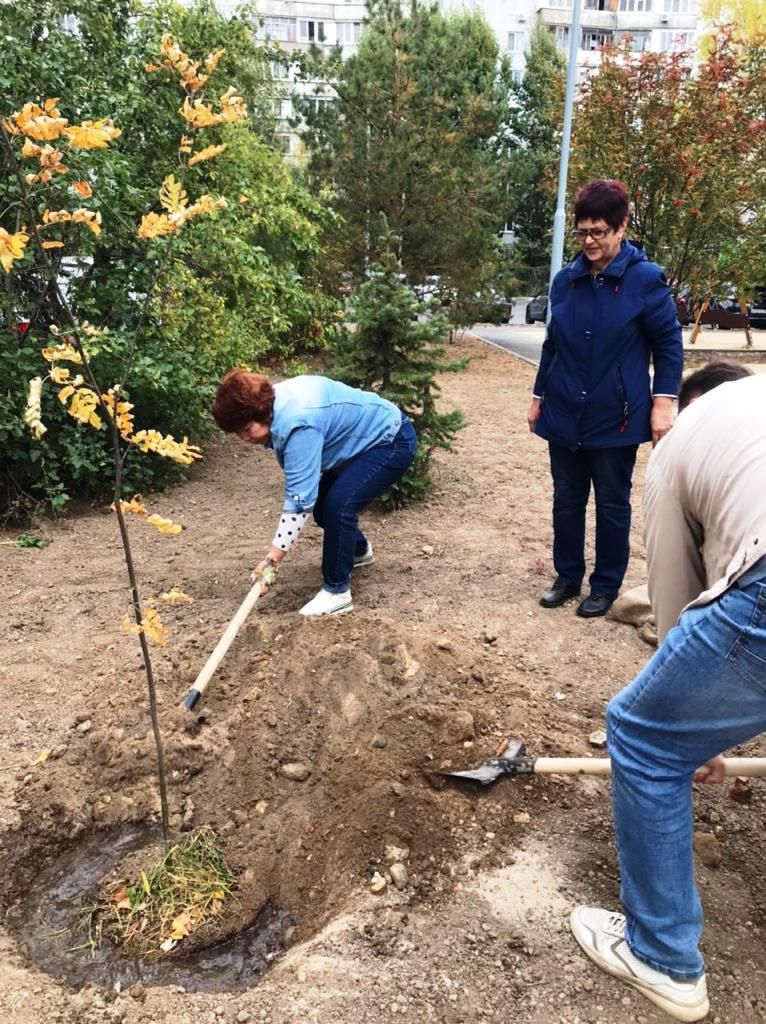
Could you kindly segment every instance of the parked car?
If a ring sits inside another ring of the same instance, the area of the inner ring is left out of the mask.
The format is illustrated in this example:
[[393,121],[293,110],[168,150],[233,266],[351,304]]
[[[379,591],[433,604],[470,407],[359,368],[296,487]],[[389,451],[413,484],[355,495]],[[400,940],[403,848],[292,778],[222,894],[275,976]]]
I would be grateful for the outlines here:
[[535,294],[527,304],[525,311],[525,323],[530,324],[537,322],[545,323],[547,319],[548,303],[548,293],[547,292]]
[[766,328],[766,286],[757,288],[753,299],[748,308],[748,321],[750,326],[763,329]]

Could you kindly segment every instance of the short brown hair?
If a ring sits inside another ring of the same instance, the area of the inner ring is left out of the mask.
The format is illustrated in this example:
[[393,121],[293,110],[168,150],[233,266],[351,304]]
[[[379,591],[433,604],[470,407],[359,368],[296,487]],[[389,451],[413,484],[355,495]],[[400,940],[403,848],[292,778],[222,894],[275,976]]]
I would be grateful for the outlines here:
[[218,426],[229,434],[244,428],[253,421],[268,424],[272,417],[275,390],[267,376],[237,368],[228,372],[219,385],[212,409],[213,416]]
[[591,181],[578,190],[574,206],[574,218],[575,226],[584,219],[603,220],[614,230],[620,227],[629,215],[629,194],[627,188],[621,181],[609,179]]
[[683,382],[678,397],[679,412],[685,409],[690,403],[723,383],[732,382],[752,375],[752,371],[740,364],[724,360],[713,360],[689,375]]

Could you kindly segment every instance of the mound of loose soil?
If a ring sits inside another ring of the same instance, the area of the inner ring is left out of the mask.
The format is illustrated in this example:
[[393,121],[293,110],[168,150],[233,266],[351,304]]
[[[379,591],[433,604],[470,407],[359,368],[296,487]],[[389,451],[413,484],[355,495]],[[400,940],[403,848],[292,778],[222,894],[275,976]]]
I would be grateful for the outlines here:
[[[338,1024],[420,1021],[538,1024],[661,1020],[649,1005],[588,967],[566,933],[566,914],[576,900],[617,904],[618,882],[611,842],[608,784],[597,780],[507,780],[479,793],[435,784],[439,768],[466,767],[493,753],[506,735],[520,735],[534,754],[589,754],[588,734],[601,726],[605,703],[652,653],[630,626],[576,619],[573,607],[545,612],[536,601],[550,578],[550,489],[545,448],[524,425],[532,368],[468,339],[457,348],[473,358],[467,372],[444,379],[445,402],[463,409],[468,422],[452,455],[437,455],[437,487],[426,505],[389,516],[366,516],[377,562],[354,576],[355,613],[329,621],[303,621],[294,613],[319,588],[320,531],[308,529],[284,566],[276,589],[260,601],[193,715],[178,705],[248,589],[248,571],[267,547],[280,501],[281,476],[270,455],[228,440],[211,446],[191,481],[146,503],[186,526],[179,537],[163,537],[131,523],[144,596],[179,585],[196,603],[163,611],[170,643],[155,654],[175,828],[211,825],[241,882],[228,930],[250,922],[266,897],[295,916],[291,950],[253,990],[183,995],[175,986],[73,992],[26,965],[15,944],[24,937],[0,930],[0,1006],[13,1022],[214,1024],[251,1021]],[[42,863],[96,831],[156,817],[155,755],[135,639],[119,632],[128,599],[112,515],[98,509],[41,526],[48,543],[43,551],[0,547],[7,615],[0,622],[3,764],[0,780],[0,865],[5,881],[0,902],[9,911],[34,889]],[[757,782],[750,805],[735,804],[722,788],[700,795],[697,826],[719,840],[721,867],[700,869],[714,1010],[721,1024],[763,1019],[766,993],[758,936],[766,903],[759,858],[763,792]],[[644,582],[638,512],[628,585]],[[635,477],[639,505],[644,453]]]

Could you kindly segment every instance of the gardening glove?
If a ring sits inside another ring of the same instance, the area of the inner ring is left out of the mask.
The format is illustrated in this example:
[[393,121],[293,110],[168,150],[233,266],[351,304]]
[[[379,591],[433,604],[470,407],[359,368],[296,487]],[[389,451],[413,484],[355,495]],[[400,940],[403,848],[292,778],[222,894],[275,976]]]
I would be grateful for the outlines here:
[[254,569],[251,573],[251,579],[255,582],[261,582],[261,593],[266,594],[269,590],[277,581],[277,563],[270,557],[265,557]]

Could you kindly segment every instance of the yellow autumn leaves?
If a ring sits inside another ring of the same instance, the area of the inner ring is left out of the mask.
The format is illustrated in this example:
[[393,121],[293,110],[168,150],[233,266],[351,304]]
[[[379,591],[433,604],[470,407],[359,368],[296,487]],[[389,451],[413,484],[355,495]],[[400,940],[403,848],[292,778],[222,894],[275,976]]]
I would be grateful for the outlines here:
[[215,199],[208,195],[204,195],[192,205],[187,205],[187,194],[180,182],[176,180],[174,175],[169,175],[164,181],[160,190],[160,202],[167,213],[150,213],[143,216],[138,232],[138,237],[150,239],[164,236],[174,233],[188,221],[202,214],[207,214],[227,206],[227,200],[222,197]]
[[22,229],[11,234],[0,226],[0,263],[7,274],[9,273],[14,262],[23,258],[26,244],[29,240],[29,236],[27,232]]
[[[145,634],[148,639],[163,647],[167,642],[167,633],[159,614],[153,606],[154,601],[149,601],[146,607],[141,609],[141,622],[132,621],[126,616],[121,623],[122,629],[134,635]],[[139,494],[128,501],[120,500],[120,508],[123,513],[144,517],[146,522],[156,528],[162,535],[175,535],[181,532],[183,526],[156,514],[149,514]],[[194,599],[176,587],[160,595],[160,601],[171,605],[192,603]],[[111,505],[113,511],[116,505]]]
[[[69,174],[63,149],[52,143],[65,141],[70,150],[105,149],[123,133],[110,119],[84,120],[79,124],[72,124],[60,113],[58,98],[51,98],[40,104],[29,102],[2,123],[10,136],[24,140],[19,154],[25,160],[37,160],[38,170],[23,175],[27,188],[51,182],[55,175]],[[165,33],[161,45],[161,63],[145,65],[146,73],[155,73],[163,68],[178,76],[180,87],[187,93],[179,113],[193,130],[247,119],[246,103],[230,86],[215,103],[207,102],[196,93],[209,79],[226,51],[220,49],[212,52],[201,61],[196,61],[183,51],[174,37]],[[168,175],[159,194],[165,213],[150,212],[143,216],[137,233],[139,238],[154,239],[173,234],[186,222],[202,214],[209,214],[226,206],[226,200],[205,195],[190,205],[184,191],[183,201],[173,200],[170,193],[177,184],[174,175]],[[84,225],[96,238],[101,232],[102,221],[101,212],[79,207],[74,210],[45,210],[37,230],[44,231],[55,225],[70,224]],[[26,246],[32,236],[25,224],[12,234],[0,227],[0,266],[9,274],[14,264],[24,258]],[[189,167],[213,159],[225,151],[226,144],[208,145],[193,153],[191,137],[183,135],[178,153]],[[91,199],[94,191],[88,181],[78,180],[70,186],[81,199]],[[44,250],[57,250],[65,247],[66,242],[58,237],[39,241]]]
[[[132,404],[126,400],[118,388],[111,388],[106,392],[97,394],[80,373],[72,378],[70,368],[58,364],[65,362],[83,365],[82,353],[72,344],[71,339],[64,338],[56,344],[42,349],[42,357],[52,365],[47,378],[59,387],[58,398],[67,408],[68,413],[79,422],[100,430],[104,412],[113,422],[121,437],[143,453],[152,452],[186,466],[203,457],[200,448],[189,443],[187,436],[179,441],[154,429],[142,429],[135,432]],[[41,420],[41,399],[42,379],[38,377],[31,380],[24,420],[37,440],[47,431]],[[85,320],[79,329],[83,335],[99,336],[102,332]],[[59,335],[59,329],[53,324],[50,329],[55,338]]]

